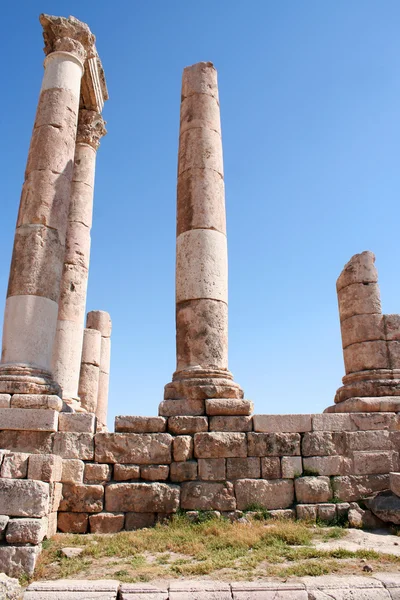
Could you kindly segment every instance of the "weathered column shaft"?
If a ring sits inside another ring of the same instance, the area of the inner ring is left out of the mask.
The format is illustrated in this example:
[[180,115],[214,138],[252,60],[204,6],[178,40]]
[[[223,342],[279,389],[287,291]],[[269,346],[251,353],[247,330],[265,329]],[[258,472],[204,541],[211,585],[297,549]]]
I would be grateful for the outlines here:
[[79,114],[77,138],[67,234],[66,247],[61,285],[56,335],[53,353],[53,373],[55,381],[61,386],[64,400],[77,400],[80,373],[89,268],[90,246],[90,235],[92,220],[96,153],[99,146],[100,139],[105,133],[104,122],[100,114],[95,111],[80,109]]
[[109,389],[110,366],[111,350],[111,334],[112,324],[110,316],[106,311],[90,311],[87,316],[87,327],[91,329],[99,331],[101,335],[101,343],[100,366],[98,392],[96,414],[100,428],[105,428],[107,424],[108,403]]
[[79,385],[78,391],[82,408],[90,413],[95,413],[97,406],[101,352],[101,336],[100,332],[94,329],[85,328],[84,330],[82,352],[82,356]]

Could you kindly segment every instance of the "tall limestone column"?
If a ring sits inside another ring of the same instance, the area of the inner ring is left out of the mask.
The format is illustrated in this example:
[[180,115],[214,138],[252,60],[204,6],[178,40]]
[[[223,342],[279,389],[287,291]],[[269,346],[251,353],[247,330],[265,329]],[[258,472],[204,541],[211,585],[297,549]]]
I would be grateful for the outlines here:
[[4,319],[2,354],[2,363],[0,367],[0,392],[39,393],[59,393],[59,387],[55,384],[51,375],[51,359],[56,328],[61,277],[63,267],[79,104],[84,63],[94,49],[94,37],[87,25],[72,17],[64,18],[41,15],[40,19],[44,32],[46,58],[44,63],[45,69],[28,158],[15,235]]
[[[207,408],[206,399],[221,399],[220,405],[225,407],[225,414],[249,414],[251,404],[242,400],[243,392],[228,370],[228,280],[225,202],[220,114],[217,80],[217,73],[212,63],[199,63],[184,69],[181,98],[177,198],[176,287],[176,331],[177,365],[172,382],[165,386],[164,400],[160,405],[160,414],[165,416],[206,414]],[[240,413],[239,405],[247,407]]]
[[61,386],[63,400],[79,411],[78,391],[81,362],[89,266],[94,187],[96,155],[101,138],[106,132],[103,119],[97,111],[80,108],[79,114],[72,185],[66,246],[59,304],[57,327],[53,353],[53,373],[55,381]]
[[90,311],[87,316],[87,328],[90,330],[96,330],[100,332],[101,336],[100,365],[98,383],[98,392],[96,410],[96,415],[98,423],[97,430],[106,430],[107,422],[109,387],[111,348],[111,337],[112,323],[109,313],[102,311]]

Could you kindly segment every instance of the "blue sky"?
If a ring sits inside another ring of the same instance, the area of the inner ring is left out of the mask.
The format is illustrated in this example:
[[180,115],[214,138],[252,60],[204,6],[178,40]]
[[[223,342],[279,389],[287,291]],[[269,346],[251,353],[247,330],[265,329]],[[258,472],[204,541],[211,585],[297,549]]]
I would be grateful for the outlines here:
[[343,370],[335,281],[344,265],[355,252],[370,250],[376,252],[384,313],[399,312],[400,304],[398,199],[400,190],[400,48],[398,30],[400,3],[395,0],[303,0],[220,0],[76,1],[3,1],[1,127],[1,162],[2,234],[0,238],[0,313],[4,306],[15,223],[29,142],[42,77],[43,45],[38,13],[72,15],[87,22],[97,37],[97,44],[105,69],[110,96],[103,113],[109,130],[98,153],[88,308],[109,310],[113,323],[109,426],[116,414],[155,414],[175,367],[174,284],[175,238],[175,195],[181,71],[184,67],[199,61],[213,61],[219,73],[225,169],[229,252],[230,368],[259,413],[319,412],[331,404]]

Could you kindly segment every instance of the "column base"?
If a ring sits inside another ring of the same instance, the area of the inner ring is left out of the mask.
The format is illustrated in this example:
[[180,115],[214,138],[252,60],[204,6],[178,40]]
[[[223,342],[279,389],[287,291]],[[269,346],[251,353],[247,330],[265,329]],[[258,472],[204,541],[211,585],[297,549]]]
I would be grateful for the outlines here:
[[164,389],[164,401],[160,403],[159,410],[159,414],[164,416],[181,415],[206,415],[205,399],[215,399],[220,398],[241,400],[243,397],[243,391],[239,385],[233,381],[233,375],[227,370],[215,370],[191,369],[184,371],[178,371],[174,373],[172,382],[167,384]]
[[342,380],[344,385],[337,390],[334,401],[335,405],[327,408],[326,412],[400,412],[400,369],[395,369],[391,370],[387,369],[376,369],[378,370],[362,371],[346,375]]
[[32,394],[36,395],[40,394],[62,396],[61,387],[53,380],[50,372],[26,365],[22,364],[2,364],[0,367],[0,393],[15,394]]

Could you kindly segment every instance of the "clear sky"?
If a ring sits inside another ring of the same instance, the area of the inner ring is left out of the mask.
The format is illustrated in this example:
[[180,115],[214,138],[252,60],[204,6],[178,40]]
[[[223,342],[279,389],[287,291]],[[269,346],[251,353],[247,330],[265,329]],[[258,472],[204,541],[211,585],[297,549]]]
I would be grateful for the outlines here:
[[260,413],[319,412],[332,403],[336,388],[340,386],[343,369],[335,281],[344,265],[353,254],[367,249],[376,252],[384,312],[400,312],[399,246],[400,141],[400,3],[396,0],[273,0],[168,0],[68,0],[2,0],[1,166],[2,232],[0,239],[0,309],[3,313],[15,223],[28,148],[42,76],[43,46],[39,12],[76,17],[88,23],[96,36],[111,96],[104,109],[108,132],[98,153],[88,301],[88,310],[101,309],[111,312],[113,323],[109,426],[116,414],[155,414],[175,367],[174,284],[175,240],[175,196],[181,69],[198,61],[212,61],[218,69],[223,131],[229,251],[230,369]]

